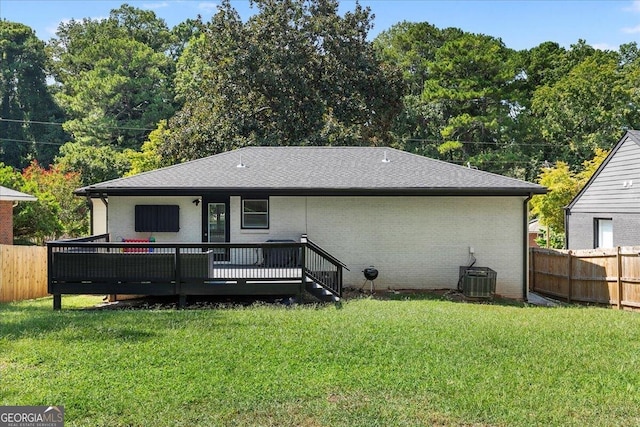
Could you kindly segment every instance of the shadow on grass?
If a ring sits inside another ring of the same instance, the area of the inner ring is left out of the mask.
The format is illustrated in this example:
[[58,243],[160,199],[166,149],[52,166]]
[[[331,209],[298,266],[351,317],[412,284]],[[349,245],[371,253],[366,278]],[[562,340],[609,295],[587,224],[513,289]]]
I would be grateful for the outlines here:
[[[144,297],[112,303],[96,304],[99,300],[87,298],[87,306],[74,301],[73,305],[65,308],[65,297],[60,311],[52,310],[52,297],[36,300],[0,304],[0,339],[15,339],[39,337],[47,335],[54,339],[74,341],[103,341],[107,340],[136,342],[150,340],[164,335],[169,330],[178,326],[183,327],[192,322],[205,322],[209,328],[223,325],[225,327],[242,326],[240,323],[236,324],[221,313],[225,310],[266,306],[283,308],[292,304],[288,299],[252,296],[232,298],[226,297],[188,297],[185,307],[179,308],[178,297]],[[318,304],[307,304],[312,308]]]
[[413,290],[395,291],[380,291],[373,294],[357,289],[349,289],[345,291],[345,300],[352,300],[362,298],[373,298],[378,300],[407,301],[444,301],[448,302],[476,304],[505,306],[512,307],[529,307],[532,305],[525,302],[512,299],[496,297],[490,299],[474,298],[469,298],[456,290],[449,289],[417,291]]

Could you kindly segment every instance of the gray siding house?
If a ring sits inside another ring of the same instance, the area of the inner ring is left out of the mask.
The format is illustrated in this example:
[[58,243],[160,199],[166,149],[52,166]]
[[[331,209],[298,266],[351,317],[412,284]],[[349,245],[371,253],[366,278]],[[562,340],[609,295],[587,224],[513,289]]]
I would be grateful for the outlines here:
[[618,246],[631,246],[640,244],[640,131],[627,131],[584,187],[565,209],[565,228],[566,246],[571,249],[608,248]]

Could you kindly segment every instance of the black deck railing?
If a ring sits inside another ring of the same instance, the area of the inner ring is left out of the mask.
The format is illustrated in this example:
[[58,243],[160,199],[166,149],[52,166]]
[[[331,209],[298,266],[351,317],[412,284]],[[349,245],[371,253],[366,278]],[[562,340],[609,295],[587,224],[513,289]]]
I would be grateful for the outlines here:
[[108,234],[86,238],[62,241],[48,242],[48,279],[49,293],[54,294],[54,308],[60,308],[61,294],[117,294],[180,295],[182,302],[185,295],[250,295],[301,294],[307,281],[312,280],[339,297],[342,293],[342,263],[314,244],[303,238],[301,242],[213,243],[108,242]]
[[305,258],[305,272],[308,277],[328,290],[338,297],[342,297],[343,269],[349,270],[347,266],[320,247],[308,239],[306,235],[303,235],[301,240],[304,246]]

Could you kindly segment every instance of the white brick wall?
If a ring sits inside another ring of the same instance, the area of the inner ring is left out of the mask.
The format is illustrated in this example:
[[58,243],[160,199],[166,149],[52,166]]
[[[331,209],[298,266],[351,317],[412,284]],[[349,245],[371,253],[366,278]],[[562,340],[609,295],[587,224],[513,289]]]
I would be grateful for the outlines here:
[[[290,197],[276,196],[270,197],[270,230],[241,230],[241,197],[233,196],[230,200],[230,242],[263,242],[269,239],[292,239],[298,241],[301,234],[307,233],[309,238],[347,264],[351,271],[345,271],[345,286],[360,287],[363,283],[362,269],[373,264],[381,273],[375,284],[377,289],[429,289],[456,288],[459,266],[468,264],[470,245],[475,249],[476,266],[489,267],[497,271],[497,293],[511,298],[522,298],[523,280],[523,197]],[[145,238],[150,236],[134,232],[134,205],[139,204],[180,204],[180,233],[158,233],[154,235],[157,241],[201,242],[201,206],[197,207],[192,203],[193,197],[176,198],[150,197],[109,197],[109,231],[112,237]]]
[[347,264],[351,271],[345,271],[345,285],[359,287],[363,284],[362,269],[373,264],[381,273],[375,284],[378,289],[425,289],[456,288],[460,266],[468,263],[470,245],[474,248],[477,266],[489,267],[497,271],[497,293],[507,297],[522,298],[523,245],[523,198],[519,197],[270,197],[270,230],[264,231],[240,230],[240,197],[231,197],[231,240],[239,242],[265,241],[269,239],[297,239],[305,232],[309,238]]
[[[113,241],[119,241],[123,238],[143,239],[154,237],[157,242],[202,242],[201,221],[201,215],[202,205],[197,206],[192,202],[195,197],[146,197],[142,196],[136,197],[126,197],[110,196],[108,210],[108,231]],[[180,232],[174,233],[165,232],[159,233],[135,233],[135,205],[155,205],[180,205]]]

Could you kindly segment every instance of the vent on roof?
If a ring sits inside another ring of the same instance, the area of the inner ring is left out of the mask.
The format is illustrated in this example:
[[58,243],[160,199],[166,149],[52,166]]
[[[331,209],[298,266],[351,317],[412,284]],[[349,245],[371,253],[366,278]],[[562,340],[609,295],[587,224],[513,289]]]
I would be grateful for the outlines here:
[[239,168],[246,168],[246,166],[243,162],[242,159],[242,155],[240,155],[240,161],[237,165],[236,167]]
[[384,156],[382,160],[382,163],[389,163],[390,161],[390,160],[387,156],[387,152],[385,149],[384,154]]

